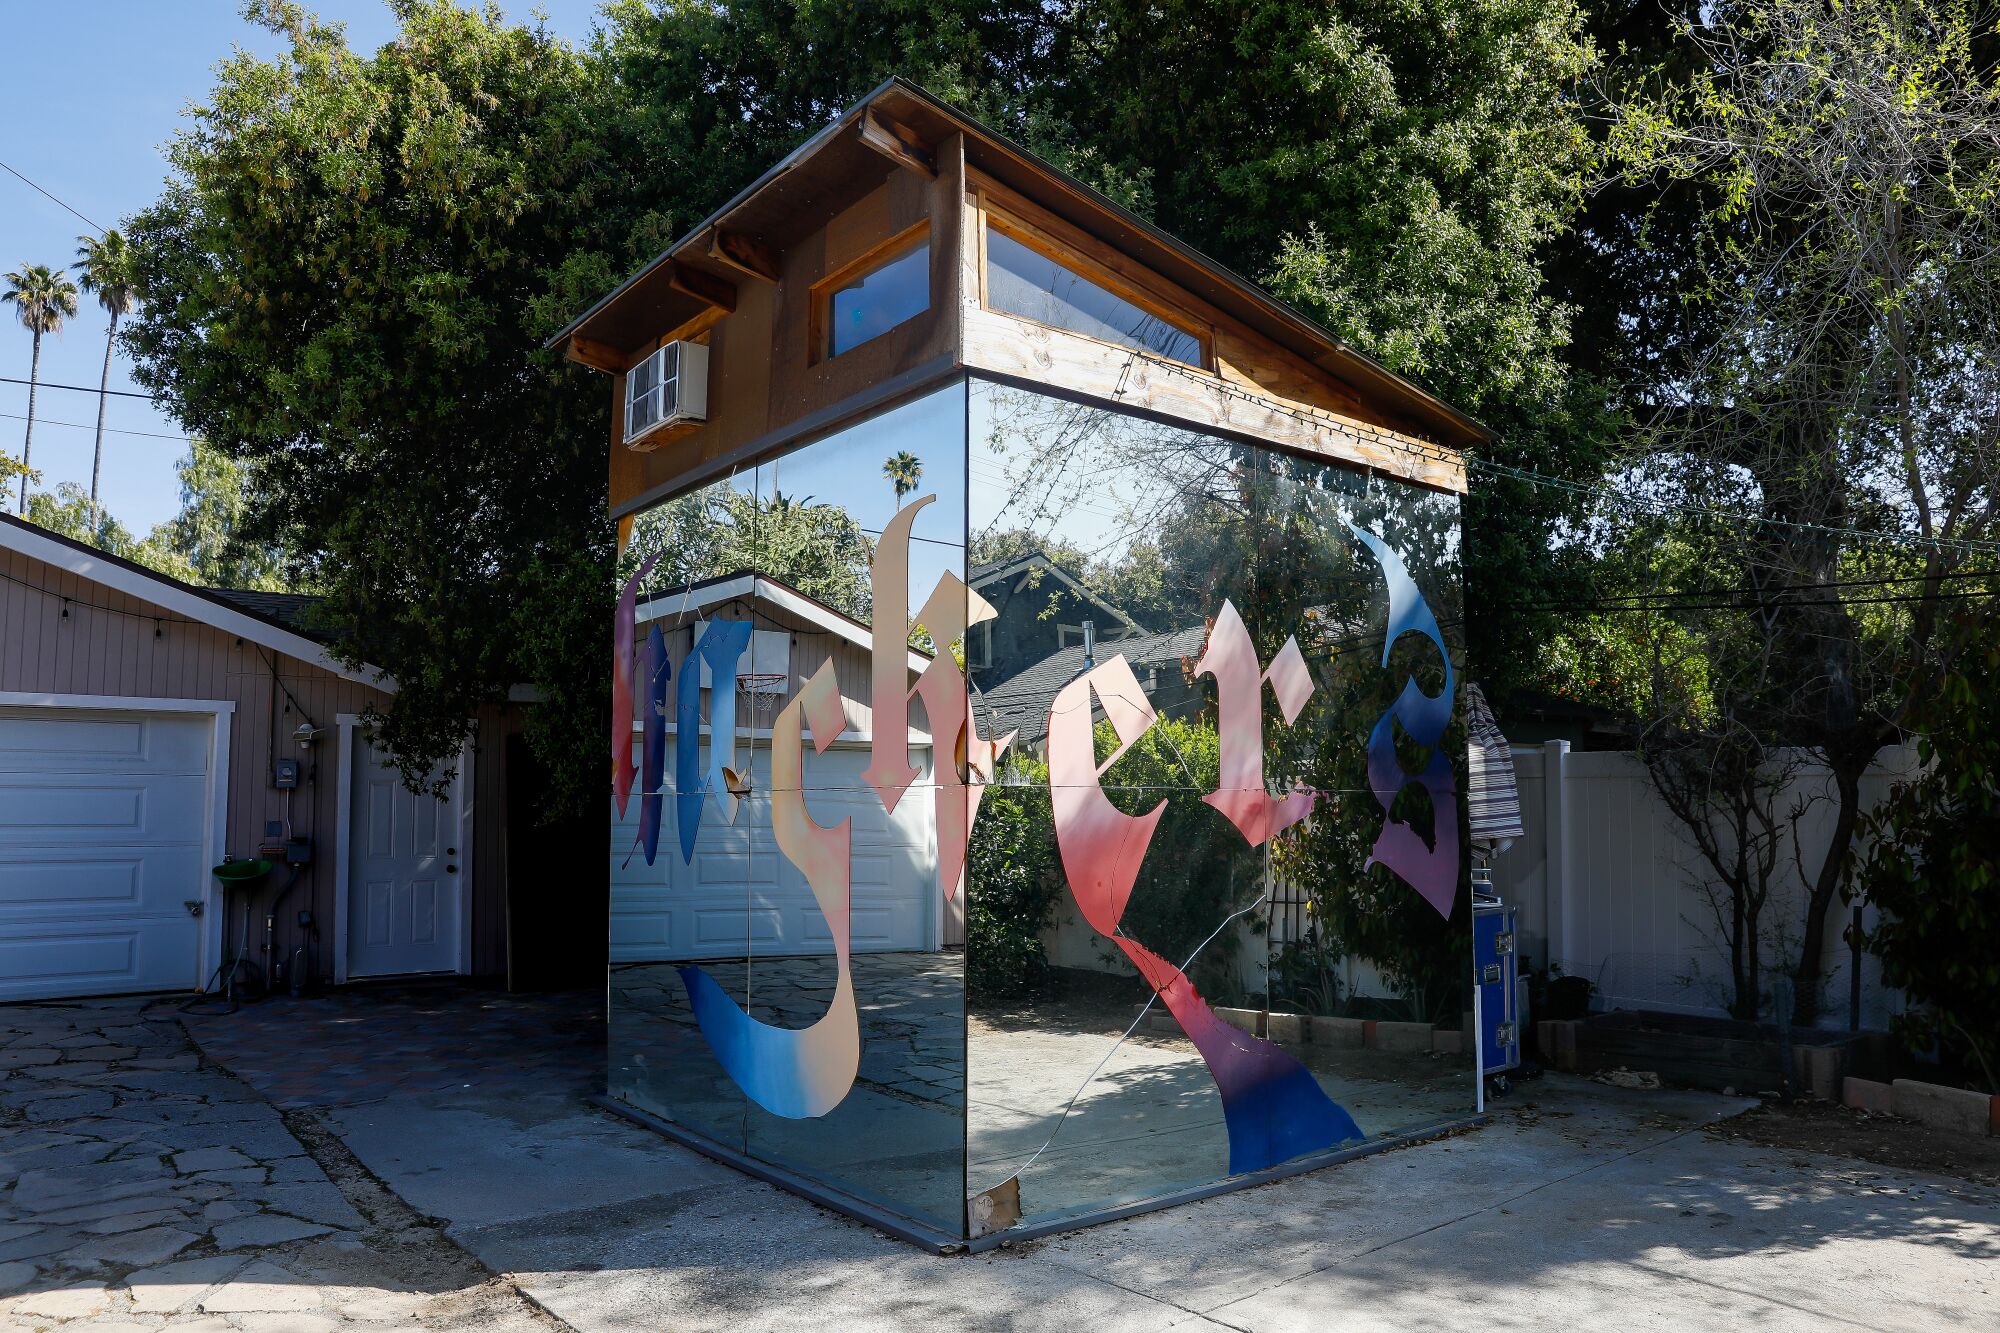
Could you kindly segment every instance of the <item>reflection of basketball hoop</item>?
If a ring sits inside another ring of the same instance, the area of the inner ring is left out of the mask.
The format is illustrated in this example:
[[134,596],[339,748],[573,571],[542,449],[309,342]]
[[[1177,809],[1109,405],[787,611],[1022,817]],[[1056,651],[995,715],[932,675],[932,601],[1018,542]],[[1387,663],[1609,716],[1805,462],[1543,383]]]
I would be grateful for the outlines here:
[[749,763],[740,771],[725,767],[725,776],[732,794],[740,798],[748,796],[752,789],[758,730],[768,737],[772,712],[790,680],[786,672],[770,673],[741,673],[736,676],[739,695],[747,695],[750,704],[752,732]]
[[767,707],[766,696],[774,696],[782,694],[789,679],[788,674],[783,672],[769,673],[741,673],[735,678],[741,690],[758,697],[758,708]]

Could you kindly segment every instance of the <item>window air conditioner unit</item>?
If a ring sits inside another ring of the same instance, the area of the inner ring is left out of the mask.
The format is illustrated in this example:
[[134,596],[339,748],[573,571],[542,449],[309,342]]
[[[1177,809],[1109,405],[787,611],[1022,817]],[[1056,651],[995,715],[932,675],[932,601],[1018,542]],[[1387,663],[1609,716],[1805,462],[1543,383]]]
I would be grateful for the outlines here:
[[706,420],[709,347],[691,342],[677,341],[662,346],[626,373],[625,441],[629,448],[654,448],[639,442],[668,426]]

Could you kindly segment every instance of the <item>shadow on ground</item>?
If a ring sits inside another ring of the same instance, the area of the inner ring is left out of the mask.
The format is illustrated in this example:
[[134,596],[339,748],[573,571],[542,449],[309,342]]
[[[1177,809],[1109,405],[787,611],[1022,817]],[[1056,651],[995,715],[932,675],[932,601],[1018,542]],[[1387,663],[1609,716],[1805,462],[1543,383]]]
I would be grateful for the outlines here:
[[[1709,1133],[1750,1103],[1693,1092],[1625,1092],[1555,1075],[1527,1086],[1483,1129],[1172,1210],[972,1257],[929,1256],[722,1167],[586,1105],[578,1082],[469,1048],[481,1076],[429,1083],[413,1077],[365,1101],[346,1095],[281,1120],[239,1082],[225,1079],[263,1152],[316,1164],[343,1147],[363,1181],[380,1181],[408,1213],[505,1279],[458,1289],[511,1297],[485,1325],[540,1317],[520,1295],[576,1329],[1090,1329],[1526,1327],[1594,1321],[1681,1327],[1992,1329],[2000,1322],[2000,1190]],[[151,1098],[219,1095],[145,1086],[85,1045],[65,1048],[80,1071],[58,1076],[13,1054],[3,1097],[9,1221],[55,1177],[39,1176],[112,1122],[111,1140],[143,1163],[132,1183],[70,1181],[108,1218],[168,1180],[194,1110],[159,1113]],[[385,1247],[395,1235],[357,1210],[309,1243]],[[455,1000],[370,1016],[375,1046],[392,1039],[388,1014],[452,1028]],[[251,1258],[294,1275],[265,1285],[329,1291],[292,1249]],[[172,1322],[190,1322],[247,1280],[248,1264],[232,1279],[190,1296]],[[118,1030],[140,1021],[131,1005],[75,1038],[100,1046],[134,1044]],[[224,1120],[195,1134],[224,1148],[240,1131]],[[325,1303],[310,1308],[333,1329],[360,1317]],[[163,1218],[118,1234],[193,1226]],[[114,1266],[90,1281],[130,1286]],[[330,1143],[306,1152],[321,1125]],[[48,1022],[27,1022],[47,1046]]]

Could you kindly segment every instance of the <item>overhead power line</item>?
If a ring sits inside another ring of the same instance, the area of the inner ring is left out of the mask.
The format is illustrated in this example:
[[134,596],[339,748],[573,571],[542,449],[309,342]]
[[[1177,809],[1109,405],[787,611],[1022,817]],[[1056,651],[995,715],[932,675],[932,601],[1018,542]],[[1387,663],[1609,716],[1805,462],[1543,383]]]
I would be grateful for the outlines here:
[[1786,599],[1762,601],[1752,597],[1706,602],[1665,600],[1653,603],[1627,603],[1603,604],[1584,599],[1563,603],[1522,604],[1499,602],[1494,605],[1511,610],[1571,611],[1581,614],[1615,614],[1635,612],[1653,614],[1692,611],[1731,611],[1786,610],[1809,607],[1841,608],[1868,605],[1934,603],[1994,598],[1995,594],[1989,590],[1960,590],[1938,590],[1931,594],[1898,593],[1893,595]]
[[1556,489],[1630,509],[1664,516],[1672,514],[1755,527],[1793,531],[1804,535],[1864,544],[1926,550],[1952,550],[1967,554],[2000,555],[2000,541],[1922,536],[1914,534],[1874,532],[1862,529],[1782,519],[1721,508],[1632,494],[1607,485],[1580,483],[1480,458],[1467,457],[1466,470]]
[[1902,584],[1927,582],[1934,577],[1941,582],[1963,579],[2000,579],[2000,570],[1962,570],[1941,571],[1934,576],[1924,574],[1890,575],[1809,583],[1776,584],[1763,587],[1749,586],[1701,588],[1567,598],[1561,597],[1507,602],[1513,609],[1572,609],[1584,605],[1600,609],[1629,605],[1637,607],[1671,607],[1684,600],[1707,601],[1730,599],[1777,602],[1794,593],[1821,593],[1850,588],[1884,588]]
[[[118,428],[105,426],[105,433],[135,436],[187,443],[192,443],[192,437],[169,433]],[[92,424],[58,420],[37,416],[35,420],[37,425],[61,427],[84,430],[98,429]],[[27,421],[25,414],[0,413],[0,419]]]
[[[115,390],[42,381],[33,381],[34,386],[43,389],[60,389],[97,395],[101,392],[109,395],[135,398],[153,401],[153,395],[134,391]],[[31,380],[8,376],[0,376],[0,382],[24,385],[31,385]]]
[[0,161],[0,167],[86,224],[92,231],[102,235],[104,229],[72,206],[4,161]]

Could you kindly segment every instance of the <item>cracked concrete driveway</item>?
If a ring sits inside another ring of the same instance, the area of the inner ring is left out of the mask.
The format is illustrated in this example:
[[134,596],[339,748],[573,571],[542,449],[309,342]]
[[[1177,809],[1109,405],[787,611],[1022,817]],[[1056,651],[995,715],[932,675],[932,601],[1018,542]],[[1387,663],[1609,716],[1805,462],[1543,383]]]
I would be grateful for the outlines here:
[[308,1113],[285,1118],[240,1081],[201,1060],[172,1010],[133,1000],[0,1008],[0,1328],[184,1328],[210,1333],[238,1328],[316,1333],[347,1327],[538,1329],[558,1326],[371,1178]]
[[1628,1093],[1551,1076],[1472,1133],[1157,1214],[972,1257],[931,1257],[703,1159],[583,1103],[576,1086],[523,1069],[514,1077],[276,1112],[229,1074],[201,1063],[173,1022],[146,1021],[135,1002],[0,1009],[0,1293],[0,1327],[262,1329],[571,1327],[579,1330],[952,1329],[1038,1330],[1519,1328],[1586,1323],[1702,1328],[1992,1329],[2000,1326],[2000,1190],[1725,1138],[1706,1129],[1747,1103],[1697,1093]]

